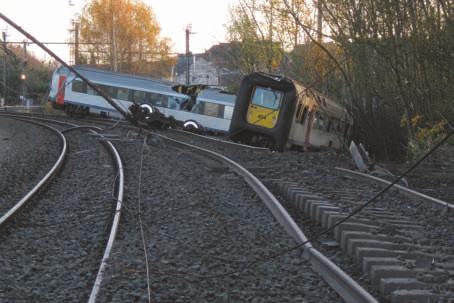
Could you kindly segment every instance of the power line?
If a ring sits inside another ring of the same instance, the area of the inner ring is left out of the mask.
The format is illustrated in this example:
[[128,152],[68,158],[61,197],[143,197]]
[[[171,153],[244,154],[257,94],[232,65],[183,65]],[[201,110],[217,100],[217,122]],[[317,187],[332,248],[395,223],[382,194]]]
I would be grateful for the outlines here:
[[[74,45],[78,43],[73,42],[40,42],[41,44],[52,45]],[[77,44],[82,45],[110,45],[109,43],[105,42],[80,42]],[[25,44],[23,43],[30,44],[37,44],[37,43],[29,41],[8,41],[8,44]]]

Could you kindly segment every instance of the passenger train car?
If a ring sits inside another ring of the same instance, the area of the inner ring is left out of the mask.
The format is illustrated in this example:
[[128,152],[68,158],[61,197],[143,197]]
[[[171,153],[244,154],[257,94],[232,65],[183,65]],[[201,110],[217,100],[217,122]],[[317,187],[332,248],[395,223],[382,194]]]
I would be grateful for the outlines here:
[[242,82],[237,97],[229,133],[230,138],[236,141],[254,145],[266,146],[278,150],[294,147],[306,150],[329,148],[339,149],[348,140],[352,123],[352,119],[345,108],[334,102],[313,89],[307,89],[298,83],[285,77],[262,73],[252,73],[245,77]]
[[[75,70],[92,82],[127,110],[134,103],[150,111],[156,108],[167,117],[175,120],[185,128],[217,132],[227,132],[229,128],[235,100],[235,96],[214,88],[204,88],[196,96],[180,93],[173,89],[173,83],[139,76],[113,72],[82,66],[73,66]],[[64,67],[60,67],[53,73],[48,101],[56,108],[62,109],[71,114],[96,114],[107,117],[121,117],[120,113],[85,83]]]

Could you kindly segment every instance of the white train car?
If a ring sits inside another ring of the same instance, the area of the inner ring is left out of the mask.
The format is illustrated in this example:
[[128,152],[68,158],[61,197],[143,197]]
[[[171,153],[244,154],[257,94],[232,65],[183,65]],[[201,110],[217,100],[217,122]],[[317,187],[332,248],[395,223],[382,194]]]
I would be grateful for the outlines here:
[[[92,82],[126,109],[134,103],[148,109],[155,107],[167,117],[172,117],[181,125],[186,128],[203,130],[215,132],[228,132],[235,99],[234,95],[223,93],[220,89],[209,88],[202,90],[196,97],[180,93],[172,89],[173,83],[144,77],[113,72],[82,66],[73,66],[77,71]],[[66,67],[60,67],[53,73],[49,96],[49,100],[55,108],[60,108],[71,114],[95,114],[107,117],[122,118],[117,110],[108,103],[84,82],[76,77]]]

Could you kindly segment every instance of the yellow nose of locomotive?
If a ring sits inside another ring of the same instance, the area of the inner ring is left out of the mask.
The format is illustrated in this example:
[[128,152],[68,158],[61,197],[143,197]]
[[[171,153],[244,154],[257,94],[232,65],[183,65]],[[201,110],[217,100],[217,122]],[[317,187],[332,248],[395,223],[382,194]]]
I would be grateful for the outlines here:
[[281,104],[283,94],[281,92],[273,90],[268,88],[257,86],[255,88],[251,98],[247,113],[247,122],[250,124],[259,126],[267,128],[274,128],[277,122]]

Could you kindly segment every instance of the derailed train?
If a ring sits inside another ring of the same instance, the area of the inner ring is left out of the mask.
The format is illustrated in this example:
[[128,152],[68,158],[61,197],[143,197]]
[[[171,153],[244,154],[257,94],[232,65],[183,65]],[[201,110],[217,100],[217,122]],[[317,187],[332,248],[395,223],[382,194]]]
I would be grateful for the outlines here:
[[[202,85],[185,86],[165,81],[145,77],[114,72],[83,66],[73,66],[72,68],[88,80],[99,89],[110,97],[120,107],[132,113],[131,122],[137,122],[142,117],[152,118],[147,120],[163,124],[175,124],[185,128],[220,133],[227,132],[229,128],[231,115],[233,110],[235,96],[227,93],[217,88],[213,88]],[[79,78],[66,67],[59,67],[54,72],[50,86],[49,100],[55,108],[61,109],[72,115],[78,115],[95,114],[107,117],[121,117],[120,113],[91,87]]]
[[[352,119],[345,108],[327,98],[313,89],[308,89],[288,78],[264,73],[254,73],[247,75],[243,80],[235,102],[234,95],[226,94],[219,90],[202,86],[187,87],[157,80],[111,72],[76,65],[75,69],[112,98],[116,104],[129,109],[132,114],[132,122],[137,124],[137,120],[151,121],[155,121],[159,124],[180,125],[184,128],[196,129],[220,133],[229,131],[229,137],[235,141],[253,145],[265,146],[278,151],[293,147],[308,149],[338,148],[347,143],[351,131]],[[84,82],[62,66],[54,72],[49,99],[55,107],[61,108],[70,113],[92,113],[114,117],[121,116],[116,110]],[[168,123],[169,119],[177,123]],[[152,112],[154,119],[149,119]]]
[[344,107],[334,102],[313,89],[307,89],[295,81],[285,77],[256,72],[246,76],[242,81],[236,101],[229,132],[230,138],[236,141],[248,144],[271,147],[271,149],[282,150],[294,147],[306,150],[330,148],[339,149],[346,143],[350,136],[353,121],[351,116]]

